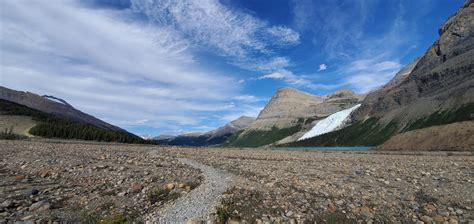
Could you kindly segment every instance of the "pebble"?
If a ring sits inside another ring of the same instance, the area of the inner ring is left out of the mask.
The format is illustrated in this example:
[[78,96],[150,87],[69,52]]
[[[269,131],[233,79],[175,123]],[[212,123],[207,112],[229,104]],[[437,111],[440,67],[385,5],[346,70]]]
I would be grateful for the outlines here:
[[40,201],[35,203],[34,203],[29,207],[29,211],[42,211],[49,210],[51,206],[49,202],[45,201]]

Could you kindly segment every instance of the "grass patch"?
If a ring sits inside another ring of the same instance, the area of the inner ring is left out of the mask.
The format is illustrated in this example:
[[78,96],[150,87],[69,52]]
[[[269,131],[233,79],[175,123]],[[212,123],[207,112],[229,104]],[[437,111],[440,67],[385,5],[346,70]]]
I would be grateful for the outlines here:
[[104,216],[103,216],[97,213],[98,212],[93,212],[91,213],[82,213],[81,216],[81,223],[90,224],[126,224],[130,223],[130,220],[124,215],[120,213],[114,212],[110,212],[112,213]]
[[267,145],[275,142],[293,134],[301,130],[302,124],[298,124],[291,127],[285,128],[278,128],[274,126],[269,130],[251,130],[240,134],[235,137],[233,136],[231,140],[227,146],[240,147],[257,147]]
[[174,200],[180,197],[180,194],[176,192],[173,192],[167,189],[158,188],[154,188],[156,189],[150,190],[147,194],[147,198],[148,200],[152,205],[157,203],[160,202],[165,202],[170,200]]
[[465,104],[460,107],[456,109],[436,112],[427,117],[419,119],[404,128],[403,132],[434,126],[448,124],[463,121],[474,120],[474,103],[468,103],[470,104]]
[[290,147],[295,146],[295,147],[316,146],[375,146],[384,142],[397,132],[399,128],[395,122],[391,122],[384,126],[378,123],[378,119],[374,118],[370,118],[366,120],[358,122],[339,130],[311,138],[283,145],[282,146]]

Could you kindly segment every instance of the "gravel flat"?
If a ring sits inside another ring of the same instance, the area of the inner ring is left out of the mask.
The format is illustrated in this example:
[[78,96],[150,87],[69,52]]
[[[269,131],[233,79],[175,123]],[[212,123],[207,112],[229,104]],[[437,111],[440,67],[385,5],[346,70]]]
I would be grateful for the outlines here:
[[231,174],[217,170],[213,168],[190,159],[182,158],[177,159],[183,163],[201,171],[204,178],[203,183],[198,187],[170,204],[166,205],[163,209],[159,211],[155,220],[151,220],[151,222],[166,223],[186,223],[188,220],[196,218],[205,217],[212,212],[219,201],[219,196],[223,194],[227,189],[231,187],[234,181],[234,178]]

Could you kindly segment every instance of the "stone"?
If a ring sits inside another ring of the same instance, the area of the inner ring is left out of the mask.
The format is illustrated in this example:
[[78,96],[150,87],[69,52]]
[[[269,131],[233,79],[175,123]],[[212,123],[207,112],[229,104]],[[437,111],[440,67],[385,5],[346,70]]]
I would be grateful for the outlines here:
[[174,189],[175,185],[174,183],[169,183],[166,185],[166,189],[169,190],[170,190]]
[[458,221],[455,219],[451,218],[450,220],[449,218],[449,224],[458,224]]
[[29,211],[44,211],[49,210],[51,206],[49,202],[45,201],[40,201],[35,203],[34,203],[29,207]]
[[26,179],[26,176],[22,175],[17,175],[16,177],[15,175],[15,180],[18,181],[22,181],[22,180]]
[[337,209],[337,207],[331,202],[329,202],[327,206],[329,211],[331,212],[335,212]]
[[28,197],[33,196],[39,194],[39,191],[38,190],[34,188],[30,188],[30,189],[25,190],[23,193],[24,196]]
[[293,212],[291,211],[287,211],[285,214],[286,217],[291,217],[293,214]]
[[437,223],[444,223],[444,221],[445,221],[443,217],[439,215],[432,217],[433,221]]
[[137,193],[141,192],[142,188],[143,190],[143,185],[137,183],[133,183],[131,187],[133,192]]
[[8,208],[12,206],[13,204],[14,203],[10,200],[6,200],[0,204],[0,208]]
[[360,214],[366,219],[372,219],[374,216],[371,211],[370,208],[369,208],[365,206],[363,207],[361,207],[360,210]]
[[459,215],[462,215],[463,213],[464,212],[460,209],[456,209],[458,210],[455,210],[455,213]]
[[431,204],[428,204],[426,207],[427,209],[433,211],[437,210],[435,206]]
[[419,219],[422,221],[427,224],[431,224],[433,220],[431,217],[424,215],[426,216],[423,216]]
[[186,224],[202,224],[203,222],[201,220],[197,219],[191,219],[187,221]]

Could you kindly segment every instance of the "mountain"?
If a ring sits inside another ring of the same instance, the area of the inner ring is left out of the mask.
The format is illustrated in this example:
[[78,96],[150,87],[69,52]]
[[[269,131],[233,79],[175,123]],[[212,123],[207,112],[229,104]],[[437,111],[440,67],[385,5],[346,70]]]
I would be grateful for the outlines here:
[[38,110],[49,114],[53,114],[59,117],[82,123],[89,124],[108,130],[125,132],[125,130],[105,122],[88,114],[82,112],[76,109],[69,104],[65,101],[61,99],[51,96],[40,96],[36,94],[29,92],[25,92],[13,90],[0,86],[0,99],[6,100],[12,102],[26,106],[30,108]]
[[0,86],[0,116],[4,122],[0,122],[2,129],[7,128],[11,128],[15,133],[28,136],[37,136],[49,138],[57,138],[120,142],[129,143],[148,143],[139,137],[119,128],[78,110],[65,101],[59,98],[51,96],[40,96],[34,93],[18,91],[13,90]]
[[[353,113],[352,118],[353,124],[340,130],[323,135],[290,144],[294,146],[330,146],[379,145],[397,134],[419,129],[430,128],[426,133],[440,132],[445,129],[444,125],[464,121],[462,126],[468,129],[473,127],[468,122],[473,122],[474,98],[474,1],[466,1],[466,2],[458,12],[449,18],[439,30],[440,37],[421,57],[416,59],[399,72],[391,81],[379,89],[369,93],[361,103],[361,107]],[[405,134],[399,138],[417,144],[416,139],[410,139],[409,135]],[[432,143],[431,146],[425,145],[421,149],[430,150],[436,146]],[[383,149],[388,149],[390,145],[385,145]],[[451,132],[454,138],[455,132]]]
[[316,122],[334,113],[351,107],[357,104],[363,97],[356,94],[349,90],[344,89],[325,96],[317,96],[294,89],[286,87],[278,90],[260,113],[255,121],[249,127],[233,136],[228,145],[239,147],[254,147],[277,143],[279,144],[296,140],[301,137],[304,133],[313,127]]
[[189,133],[181,135],[176,136],[162,135],[158,136],[153,139],[160,144],[180,146],[203,146],[218,145],[226,142],[230,136],[239,131],[249,126],[253,122],[255,121],[255,118],[243,116],[223,126],[211,131],[203,133]]

